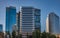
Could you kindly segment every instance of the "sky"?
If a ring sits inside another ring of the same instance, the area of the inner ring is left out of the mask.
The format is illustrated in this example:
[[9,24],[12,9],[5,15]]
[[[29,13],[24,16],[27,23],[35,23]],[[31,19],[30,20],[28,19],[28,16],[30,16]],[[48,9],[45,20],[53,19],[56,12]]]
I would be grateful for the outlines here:
[[0,24],[3,24],[3,29],[5,32],[5,23],[6,19],[5,21],[6,17],[6,7],[11,6],[17,7],[16,8],[18,13],[20,6],[32,6],[32,7],[40,9],[41,10],[40,14],[41,12],[41,31],[44,32],[42,31],[46,30],[46,19],[48,14],[52,12],[53,12],[59,16],[60,18],[60,0],[0,0]]

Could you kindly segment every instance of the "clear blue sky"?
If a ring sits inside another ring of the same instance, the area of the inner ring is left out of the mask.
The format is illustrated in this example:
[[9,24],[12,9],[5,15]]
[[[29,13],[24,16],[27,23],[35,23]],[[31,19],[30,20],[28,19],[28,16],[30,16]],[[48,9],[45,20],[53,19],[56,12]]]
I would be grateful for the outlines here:
[[19,6],[30,6],[41,9],[41,29],[43,32],[46,28],[46,19],[47,15],[51,12],[55,12],[59,17],[60,15],[60,0],[19,0],[19,4],[18,5],[18,0],[0,0],[0,24],[3,24],[4,28],[5,26],[5,18],[6,10],[5,10],[7,6],[13,6],[17,8],[17,12],[19,10]]

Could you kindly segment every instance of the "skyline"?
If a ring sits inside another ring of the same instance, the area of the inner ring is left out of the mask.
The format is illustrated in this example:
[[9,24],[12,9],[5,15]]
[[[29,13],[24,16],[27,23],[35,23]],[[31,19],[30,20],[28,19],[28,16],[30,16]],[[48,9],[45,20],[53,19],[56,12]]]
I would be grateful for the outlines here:
[[[46,20],[47,16],[50,12],[54,12],[60,17],[59,13],[60,15],[59,11],[60,13],[59,9],[60,10],[59,6],[60,8],[60,0],[44,0],[46,1],[42,0],[37,0],[39,1],[35,0],[19,0],[19,2],[19,4],[17,3],[18,1],[16,0],[4,0],[6,1],[0,0],[0,17],[1,15],[0,20],[0,24],[3,24],[5,28],[5,20],[6,14],[6,10],[5,10],[7,6],[13,6],[17,8],[17,12],[19,10],[19,6],[30,6],[35,7],[39,9],[41,9],[41,30],[44,31],[46,27]],[[52,3],[52,4],[51,5],[51,3]],[[44,15],[44,16],[43,17],[43,15]]]

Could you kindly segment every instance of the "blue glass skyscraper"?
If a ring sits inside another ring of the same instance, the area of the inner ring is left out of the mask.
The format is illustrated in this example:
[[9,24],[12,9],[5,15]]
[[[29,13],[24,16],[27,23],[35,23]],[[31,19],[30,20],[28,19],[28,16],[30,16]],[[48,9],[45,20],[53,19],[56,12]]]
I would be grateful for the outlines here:
[[6,31],[8,31],[12,32],[12,27],[15,23],[16,25],[16,8],[11,6],[10,7],[6,7]]

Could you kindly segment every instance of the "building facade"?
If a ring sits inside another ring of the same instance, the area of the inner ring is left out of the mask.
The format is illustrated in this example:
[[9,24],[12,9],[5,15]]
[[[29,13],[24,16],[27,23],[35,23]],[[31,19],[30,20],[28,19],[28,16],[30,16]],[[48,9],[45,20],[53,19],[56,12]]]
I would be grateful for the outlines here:
[[4,25],[0,24],[0,32],[3,32],[3,26]]
[[20,22],[21,29],[20,27],[21,30],[19,31],[26,32],[34,32],[32,31],[39,28],[40,30],[40,9],[38,9],[31,7],[21,7],[20,20],[21,24]]
[[8,31],[12,32],[12,28],[15,23],[16,25],[16,8],[12,6],[8,7],[6,7],[6,31]]
[[35,9],[34,12],[34,21],[35,29],[40,29],[41,32],[41,23],[40,22],[41,18],[40,9]]
[[46,21],[46,31],[53,34],[59,34],[59,16],[58,16],[54,13],[53,12],[49,14]]
[[16,19],[17,29],[18,34],[20,34],[20,13],[19,11],[16,15]]
[[[41,30],[40,26],[41,28],[40,17],[40,9],[38,9],[31,7],[21,7],[20,9],[20,13],[18,13],[16,19],[17,17],[17,22],[18,28],[20,31],[20,33],[24,36],[22,37],[27,37],[25,36],[27,33],[31,35],[34,30],[39,29]],[[20,18],[19,19],[19,17],[20,17]],[[20,26],[19,27],[19,25],[20,25]]]

